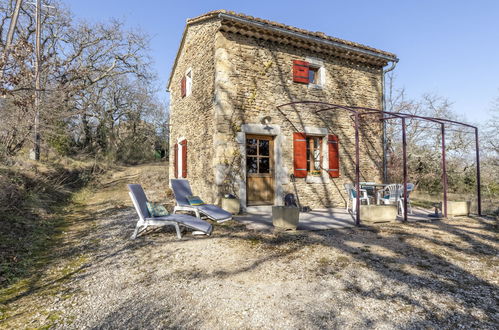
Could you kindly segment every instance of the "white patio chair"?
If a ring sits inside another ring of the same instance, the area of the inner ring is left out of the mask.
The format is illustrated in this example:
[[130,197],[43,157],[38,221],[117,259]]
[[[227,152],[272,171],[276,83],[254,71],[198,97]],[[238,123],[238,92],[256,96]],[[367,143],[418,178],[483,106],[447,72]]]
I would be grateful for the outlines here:
[[[412,205],[410,199],[410,193],[414,190],[414,186],[415,187],[413,183],[407,183],[407,197],[408,213],[412,215],[413,213]],[[403,206],[403,196],[404,192],[403,183],[400,188],[400,196]],[[402,212],[403,214],[403,211]]]
[[[349,210],[350,201],[352,201],[352,213],[355,214],[356,212],[356,190],[353,184],[348,183],[343,185],[347,194],[347,202],[346,211],[350,211]],[[370,205],[370,201],[366,190],[364,189],[360,189],[361,196],[360,197],[360,202],[364,201],[367,202],[367,205]]]
[[386,205],[390,205],[397,204],[398,208],[398,213],[403,215],[403,203],[402,199],[403,189],[403,185],[399,184],[388,184],[383,190],[379,192],[378,199],[381,202]]
[[375,188],[376,182],[359,182],[360,188],[366,190],[369,197],[375,198]]

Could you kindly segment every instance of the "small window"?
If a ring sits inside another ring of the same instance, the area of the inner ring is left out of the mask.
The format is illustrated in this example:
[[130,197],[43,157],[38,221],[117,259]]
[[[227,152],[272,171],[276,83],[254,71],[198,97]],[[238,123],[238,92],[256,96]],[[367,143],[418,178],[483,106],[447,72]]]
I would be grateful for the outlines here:
[[321,88],[324,86],[325,70],[322,61],[316,60],[312,60],[311,59],[312,63],[305,61],[297,60],[293,60],[293,81],[297,83],[307,84],[312,87],[317,87]]
[[319,84],[319,72],[320,68],[318,67],[309,66],[309,83],[312,84]]
[[308,174],[315,176],[321,176],[322,150],[322,137],[309,136],[306,138],[307,144],[307,170]]
[[190,68],[186,73],[186,96],[189,96],[192,92],[192,71]]

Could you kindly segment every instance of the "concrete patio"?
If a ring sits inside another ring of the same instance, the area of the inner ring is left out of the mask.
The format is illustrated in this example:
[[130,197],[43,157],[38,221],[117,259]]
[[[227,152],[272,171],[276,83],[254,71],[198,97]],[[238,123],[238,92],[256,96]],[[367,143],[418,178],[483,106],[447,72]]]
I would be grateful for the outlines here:
[[[317,209],[310,212],[301,212],[299,223],[297,230],[306,230],[311,231],[337,229],[355,227],[353,216],[343,208],[332,208],[328,209]],[[234,216],[234,220],[243,223],[248,229],[260,231],[272,231],[274,228],[272,224],[272,206],[267,205],[263,206],[249,206],[245,214]],[[408,221],[429,221],[439,219],[437,218],[428,217],[428,214],[433,213],[432,211],[420,208],[414,208],[413,215],[408,215]],[[397,220],[402,222],[402,217],[398,215]],[[363,224],[372,224],[364,222]]]

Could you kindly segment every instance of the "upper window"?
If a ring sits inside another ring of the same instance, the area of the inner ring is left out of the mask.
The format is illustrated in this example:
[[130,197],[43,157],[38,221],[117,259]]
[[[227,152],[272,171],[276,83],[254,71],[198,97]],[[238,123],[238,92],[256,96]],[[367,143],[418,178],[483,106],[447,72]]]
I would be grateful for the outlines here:
[[192,92],[192,71],[190,68],[186,73],[186,96],[189,96]]
[[309,86],[320,87],[324,86],[325,76],[325,70],[323,65],[321,61],[314,60],[313,63],[308,61],[294,60],[293,63],[293,82],[308,84]]
[[319,84],[319,80],[318,78],[319,76],[319,72],[320,68],[318,67],[309,66],[309,84]]
[[192,93],[192,69],[188,69],[185,75],[185,76],[182,77],[181,82],[181,96],[182,98],[188,96]]

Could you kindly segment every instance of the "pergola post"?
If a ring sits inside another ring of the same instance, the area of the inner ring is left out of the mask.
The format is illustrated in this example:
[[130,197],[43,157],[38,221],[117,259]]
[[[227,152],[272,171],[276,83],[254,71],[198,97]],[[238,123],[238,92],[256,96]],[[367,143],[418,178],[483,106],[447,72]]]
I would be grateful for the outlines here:
[[407,153],[406,132],[406,119],[407,118],[403,117],[401,118],[402,124],[402,138],[403,160],[403,212],[403,216],[404,220],[402,221],[406,222],[407,220],[407,165]]
[[355,116],[355,160],[356,158],[355,165],[355,172],[356,182],[355,186],[356,192],[356,214],[355,225],[358,226],[360,225],[360,183],[359,185],[360,177],[360,161],[359,138],[359,115],[356,111]]
[[[364,115],[382,114],[381,120],[385,121],[389,119],[402,119],[403,135],[404,189],[404,221],[407,221],[407,202],[406,198],[407,194],[407,158],[406,149],[407,145],[406,140],[406,123],[405,119],[409,118],[414,119],[430,121],[441,125],[442,142],[442,165],[443,199],[443,208],[444,216],[447,217],[447,193],[448,187],[446,165],[445,136],[445,123],[467,127],[475,129],[476,159],[477,192],[478,214],[482,216],[481,201],[480,165],[479,152],[479,145],[478,128],[472,125],[448,119],[428,117],[411,114],[398,113],[389,111],[382,111],[373,108],[353,106],[345,106],[323,102],[313,101],[298,101],[279,105],[276,108],[288,121],[296,130],[296,127],[281,109],[282,107],[299,104],[306,104],[323,106],[323,108],[313,111],[317,114],[324,111],[343,110],[350,112],[355,118],[355,146],[356,150],[355,155],[355,173],[356,209],[357,209],[355,221],[356,226],[360,225],[360,159],[359,136],[359,118]],[[368,111],[360,114],[359,111]]]
[[475,127],[475,134],[476,154],[476,173],[477,181],[476,179],[477,189],[477,207],[478,215],[480,216],[482,215],[481,202],[481,190],[480,173],[480,169],[479,148],[478,128],[476,127]]
[[444,217],[447,217],[447,179],[446,164],[446,160],[445,139],[445,126],[442,122],[441,124],[442,154],[442,173],[443,191],[443,195],[444,199],[443,201]]

